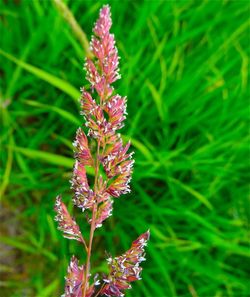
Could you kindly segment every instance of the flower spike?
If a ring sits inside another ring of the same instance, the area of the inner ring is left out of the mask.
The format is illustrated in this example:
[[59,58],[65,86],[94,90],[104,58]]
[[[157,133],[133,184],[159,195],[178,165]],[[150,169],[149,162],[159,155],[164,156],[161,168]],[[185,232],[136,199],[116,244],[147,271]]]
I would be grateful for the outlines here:
[[[81,113],[85,121],[85,128],[79,128],[76,133],[76,137],[73,144],[75,161],[71,183],[71,187],[74,191],[73,202],[76,207],[81,209],[90,225],[89,240],[87,245],[84,240],[79,227],[69,213],[59,195],[56,200],[55,209],[57,213],[56,219],[59,224],[59,228],[66,238],[73,239],[84,244],[87,255],[86,265],[80,265],[76,257],[72,256],[68,269],[66,280],[64,297],[96,297],[101,295],[110,296],[124,296],[124,290],[131,288],[131,282],[140,279],[140,273],[142,269],[139,265],[144,259],[144,249],[149,238],[149,231],[145,232],[134,241],[130,249],[119,257],[108,257],[109,274],[102,279],[97,279],[98,275],[91,279],[91,253],[95,230],[101,227],[112,214],[114,200],[118,198],[123,194],[130,192],[130,183],[134,161],[132,157],[134,152],[129,152],[130,142],[124,143],[118,131],[123,128],[127,113],[127,98],[121,96],[114,91],[113,83],[120,78],[119,69],[119,59],[114,36],[109,32],[112,24],[110,7],[106,4],[100,11],[99,17],[93,29],[93,35],[90,44],[91,58],[85,59],[86,78],[90,84],[90,88],[81,88]],[[92,167],[94,178],[89,178],[87,168]]]

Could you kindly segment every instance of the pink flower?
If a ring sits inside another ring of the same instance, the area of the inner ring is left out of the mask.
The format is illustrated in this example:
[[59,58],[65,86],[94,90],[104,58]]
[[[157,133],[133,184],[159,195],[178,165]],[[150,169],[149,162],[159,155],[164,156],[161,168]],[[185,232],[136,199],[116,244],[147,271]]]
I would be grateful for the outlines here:
[[[87,222],[91,225],[88,246],[85,242],[79,227],[69,213],[66,207],[62,202],[59,195],[56,200],[55,209],[57,213],[56,220],[59,224],[59,228],[67,238],[77,240],[83,244],[87,253],[86,265],[78,266],[78,260],[73,256],[69,265],[65,288],[65,297],[89,297],[103,294],[107,296],[124,296],[124,290],[131,288],[130,282],[140,279],[140,273],[142,269],[139,265],[144,259],[144,248],[149,237],[149,231],[143,234],[133,242],[131,248],[121,256],[108,259],[110,273],[102,281],[102,285],[96,293],[94,287],[100,284],[99,280],[90,285],[90,263],[93,239],[95,230],[102,226],[103,222],[111,216],[114,198],[118,198],[123,194],[130,192],[130,183],[134,161],[132,157],[133,153],[129,153],[130,142],[123,144],[121,136],[117,131],[123,127],[126,116],[126,103],[127,99],[114,92],[113,83],[120,78],[119,69],[119,59],[114,37],[109,31],[112,25],[110,8],[107,4],[101,10],[93,31],[94,35],[91,40],[90,46],[94,59],[87,58],[85,63],[86,77],[91,86],[90,90],[82,89],[81,104],[81,113],[84,117],[88,132],[87,137],[81,128],[78,129],[74,143],[75,161],[71,183],[74,193],[73,204],[86,213]],[[86,166],[92,167],[94,174],[94,181],[88,178],[86,171]],[[88,137],[92,139],[91,150],[88,141]]]
[[97,212],[97,215],[95,223],[95,228],[97,228],[101,227],[104,220],[105,220],[112,215],[112,207],[113,201],[111,199],[107,199],[101,204],[100,205]]
[[61,196],[57,196],[55,206],[55,210],[57,213],[57,217],[56,215],[55,220],[58,221],[58,225],[59,223],[58,229],[62,231],[65,238],[72,239],[82,242],[83,240],[79,227],[75,221],[71,216],[68,211],[65,205],[61,200]]
[[[76,257],[72,256],[68,269],[68,273],[65,279],[66,280],[65,287],[65,294],[61,296],[64,297],[82,297],[82,284],[85,279],[86,270],[84,265],[80,266],[78,265],[78,261]],[[94,285],[91,285],[91,286],[87,288],[86,297],[91,297],[94,292]]]
[[77,131],[76,135],[76,139],[73,145],[75,148],[75,157],[82,165],[87,166],[92,166],[94,165],[94,161],[91,155],[91,153],[88,145],[88,141],[86,136],[80,127]]
[[[86,120],[86,125],[89,129],[88,136],[96,139],[100,145],[99,155],[97,157],[103,166],[106,174],[102,187],[106,186],[106,189],[102,189],[102,195],[98,192],[99,197],[96,202],[105,201],[102,196],[103,194],[106,199],[110,199],[110,196],[117,197],[130,191],[129,183],[130,183],[134,160],[132,160],[132,153],[127,153],[130,143],[123,145],[120,135],[115,132],[123,127],[123,122],[126,117],[126,97],[122,97],[117,94],[113,95],[113,88],[111,84],[120,77],[118,70],[118,57],[114,37],[109,31],[111,24],[110,10],[109,6],[104,6],[93,30],[96,36],[92,36],[91,49],[94,53],[95,59],[91,60],[87,57],[85,65],[87,73],[87,80],[91,83],[92,87],[97,93],[98,100],[93,99],[94,93],[92,94],[84,88],[82,91],[81,106],[83,114]],[[93,201],[89,197],[86,192],[86,199]],[[112,205],[109,203],[110,209]]]
[[93,207],[95,203],[95,196],[93,191],[89,186],[85,168],[77,159],[74,166],[73,175],[73,177],[71,181],[71,184],[74,191],[74,196],[73,201],[75,205],[82,209],[83,212],[86,209],[93,209]]
[[146,260],[144,256],[144,248],[147,244],[149,237],[150,233],[147,231],[137,238],[132,244],[131,248],[127,252],[122,255],[118,257],[112,258],[108,258],[107,260],[109,267],[110,271],[108,276],[103,281],[107,284],[103,288],[100,294],[104,294],[107,296],[116,296],[120,297],[124,296],[123,290],[132,288],[131,287],[130,283],[137,280],[140,280],[140,273],[142,269],[139,265],[141,262]]

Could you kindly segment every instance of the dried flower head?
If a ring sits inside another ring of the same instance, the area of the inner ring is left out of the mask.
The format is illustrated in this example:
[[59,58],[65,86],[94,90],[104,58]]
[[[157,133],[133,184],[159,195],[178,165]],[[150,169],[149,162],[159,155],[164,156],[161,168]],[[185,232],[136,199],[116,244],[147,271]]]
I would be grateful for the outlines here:
[[[77,129],[76,138],[73,144],[75,152],[75,162],[71,183],[74,193],[73,204],[86,213],[87,222],[91,225],[88,245],[84,240],[79,227],[69,213],[59,195],[56,200],[55,209],[57,213],[56,219],[59,223],[59,229],[63,232],[65,237],[79,241],[83,244],[87,253],[87,260],[86,265],[79,266],[77,259],[73,256],[69,265],[65,288],[65,297],[89,297],[103,294],[107,296],[124,296],[124,290],[131,287],[130,282],[140,279],[140,273],[142,269],[139,265],[144,259],[144,247],[149,237],[149,230],[133,242],[131,248],[121,256],[108,259],[110,273],[101,280],[94,279],[94,283],[90,284],[90,265],[92,245],[95,229],[101,227],[104,221],[112,215],[113,200],[130,191],[130,183],[134,161],[132,157],[133,153],[128,153],[130,142],[123,144],[121,136],[117,131],[123,127],[126,116],[126,98],[115,93],[113,83],[120,78],[119,69],[119,59],[114,37],[109,31],[112,25],[110,7],[106,4],[102,9],[93,30],[94,34],[90,43],[90,48],[93,58],[87,58],[85,63],[86,77],[90,84],[90,89],[82,88],[81,105],[81,113],[84,117],[87,131],[87,137],[81,128]],[[94,168],[94,182],[91,182],[86,173],[86,166]],[[94,149],[89,147],[88,136],[95,144]],[[95,286],[102,285],[96,293]]]

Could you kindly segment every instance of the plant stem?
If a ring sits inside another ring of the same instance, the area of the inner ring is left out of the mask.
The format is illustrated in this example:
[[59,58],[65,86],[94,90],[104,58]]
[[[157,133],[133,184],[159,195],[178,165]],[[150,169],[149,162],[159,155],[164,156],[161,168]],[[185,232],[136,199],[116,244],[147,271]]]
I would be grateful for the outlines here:
[[82,46],[85,51],[87,57],[93,57],[93,55],[90,49],[89,43],[87,37],[85,33],[77,22],[74,16],[71,11],[65,3],[61,0],[54,0],[54,3],[58,11],[67,22],[71,28],[76,37],[78,38]]
[[86,251],[87,254],[88,252],[88,248],[85,241],[83,237],[81,235],[81,241]]
[[[84,286],[82,292],[83,292],[82,297],[86,297],[86,293],[88,284],[90,269],[90,265],[91,253],[93,237],[95,229],[95,224],[97,212],[97,206],[98,202],[97,200],[93,208],[91,225],[90,234],[89,245],[87,251],[86,274],[82,276],[85,278],[84,281]],[[98,143],[96,159],[95,173],[94,192],[95,196],[97,196],[97,184],[99,168],[99,159],[100,141],[98,141]]]
[[86,269],[84,285],[83,292],[83,297],[87,296],[86,295],[86,293],[89,277],[90,267],[90,263],[91,253],[93,237],[95,228],[95,224],[96,214],[97,207],[95,204],[93,211],[91,226],[90,234],[90,238],[89,243],[87,256]]
[[105,281],[100,288],[94,296],[95,297],[97,297],[98,296],[105,285]]

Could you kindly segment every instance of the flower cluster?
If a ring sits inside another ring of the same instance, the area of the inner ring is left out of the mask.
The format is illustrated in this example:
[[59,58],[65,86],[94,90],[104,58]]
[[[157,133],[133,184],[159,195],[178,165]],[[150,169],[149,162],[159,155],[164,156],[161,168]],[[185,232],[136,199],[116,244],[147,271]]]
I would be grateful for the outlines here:
[[109,266],[110,272],[108,276],[104,279],[105,285],[102,290],[101,293],[107,296],[116,296],[120,297],[124,296],[123,291],[127,289],[131,288],[130,282],[132,282],[140,279],[140,273],[142,269],[139,265],[141,262],[146,260],[144,256],[144,248],[147,244],[149,237],[149,230],[143,234],[136,240],[132,244],[131,248],[127,252],[120,256],[113,259],[111,257],[107,259]]
[[64,237],[70,239],[74,239],[78,241],[83,241],[83,240],[79,227],[75,221],[71,216],[68,211],[65,205],[61,200],[61,196],[57,196],[55,206],[55,211],[57,212],[57,216],[55,218],[56,221],[58,221],[58,229],[62,231],[64,233]]
[[[149,232],[142,234],[132,245],[131,249],[126,252],[122,256],[108,259],[110,274],[104,277],[101,282],[97,281],[90,285],[90,262],[93,236],[95,229],[101,227],[104,221],[112,215],[113,200],[130,191],[130,182],[134,160],[132,158],[133,153],[128,153],[130,142],[124,145],[121,136],[117,131],[123,127],[126,116],[126,98],[115,93],[113,83],[120,78],[118,65],[119,59],[114,37],[109,31],[112,24],[110,11],[110,7],[107,5],[102,8],[98,19],[93,30],[94,34],[91,40],[90,49],[93,55],[92,59],[86,58],[85,68],[87,73],[86,78],[90,84],[90,88],[82,88],[81,105],[81,113],[84,117],[87,134],[82,128],[78,128],[74,143],[75,161],[71,185],[74,192],[73,202],[75,206],[86,212],[87,221],[91,225],[88,245],[84,240],[79,227],[69,213],[60,196],[56,200],[55,209],[57,213],[56,219],[59,223],[59,229],[63,232],[65,237],[79,241],[84,244],[87,254],[86,265],[79,266],[76,258],[72,257],[68,270],[65,288],[65,297],[88,297],[101,295],[112,296],[123,296],[123,291],[131,287],[129,283],[140,278],[140,262],[144,260],[144,247],[149,237]],[[94,181],[88,178],[86,167],[94,169]],[[97,292],[95,286],[102,285]],[[88,137],[92,141],[89,145]]]
[[[86,276],[86,270],[84,265],[80,266],[78,265],[78,261],[76,257],[72,256],[68,269],[68,274],[65,279],[66,280],[65,287],[65,294],[61,296],[64,297],[82,297],[82,283]],[[91,297],[94,292],[94,285],[89,286],[91,287],[87,287],[86,293],[86,297]]]
[[[92,212],[95,205],[101,203],[98,211],[99,215],[97,220],[96,227],[101,226],[102,222],[112,214],[112,202],[111,197],[117,197],[130,191],[129,184],[131,177],[134,160],[132,160],[132,153],[127,153],[130,143],[124,146],[121,137],[116,131],[122,128],[126,112],[126,98],[114,93],[114,88],[110,85],[120,77],[118,66],[118,55],[113,34],[108,33],[112,23],[110,15],[110,10],[109,6],[104,6],[94,28],[95,36],[92,37],[91,44],[91,49],[94,55],[94,59],[87,58],[85,65],[87,75],[87,79],[91,85],[91,91],[82,88],[81,107],[83,115],[86,121],[85,125],[88,129],[88,136],[97,140],[98,150],[95,163],[88,145],[87,137],[84,133],[81,128],[78,129],[74,143],[76,160],[72,182],[72,187],[75,192],[74,204],[83,210],[89,208]],[[97,179],[95,189],[90,188],[87,180],[85,166],[94,166],[101,163],[105,171],[105,178]],[[93,99],[93,95],[97,95],[97,99]]]

